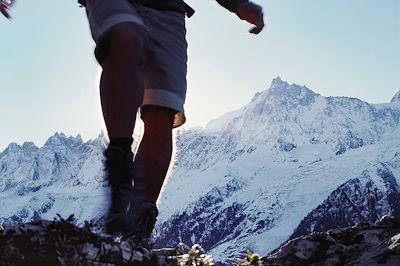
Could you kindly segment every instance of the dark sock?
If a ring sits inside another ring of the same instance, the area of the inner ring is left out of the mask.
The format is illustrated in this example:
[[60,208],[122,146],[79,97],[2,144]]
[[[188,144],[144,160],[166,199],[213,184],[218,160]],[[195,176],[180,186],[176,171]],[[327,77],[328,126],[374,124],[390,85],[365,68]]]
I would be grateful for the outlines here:
[[131,151],[131,146],[133,142],[133,138],[131,137],[127,138],[114,138],[110,139],[110,143],[109,146],[115,146],[120,148],[125,151]]

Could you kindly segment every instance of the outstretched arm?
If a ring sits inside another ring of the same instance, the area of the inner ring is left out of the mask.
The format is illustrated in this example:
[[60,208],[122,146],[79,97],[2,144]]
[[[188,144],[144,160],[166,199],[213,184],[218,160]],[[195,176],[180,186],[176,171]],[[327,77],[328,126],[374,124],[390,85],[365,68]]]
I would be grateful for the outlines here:
[[258,5],[248,0],[216,0],[219,4],[227,9],[232,12],[236,13],[239,18],[248,22],[255,26],[248,32],[255,34],[257,34],[262,31],[264,25],[263,12],[261,6]]

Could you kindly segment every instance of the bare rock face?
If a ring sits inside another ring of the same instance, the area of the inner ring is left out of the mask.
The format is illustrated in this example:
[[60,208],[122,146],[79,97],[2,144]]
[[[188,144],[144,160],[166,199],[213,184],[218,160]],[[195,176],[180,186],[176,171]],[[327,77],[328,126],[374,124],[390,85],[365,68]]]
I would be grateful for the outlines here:
[[338,265],[400,265],[400,219],[386,216],[374,224],[370,223],[361,223],[355,226],[342,229],[336,229],[325,232],[316,233],[303,237],[296,238],[283,245],[278,251],[263,258],[263,265],[325,265],[329,266]]

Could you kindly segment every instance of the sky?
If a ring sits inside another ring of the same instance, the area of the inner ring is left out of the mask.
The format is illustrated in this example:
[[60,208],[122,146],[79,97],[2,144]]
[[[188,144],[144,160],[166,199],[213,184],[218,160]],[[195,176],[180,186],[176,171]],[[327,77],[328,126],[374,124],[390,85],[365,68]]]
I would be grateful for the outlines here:
[[[272,79],[278,76],[290,83],[304,85],[324,96],[341,96],[356,97],[370,103],[387,103],[400,88],[400,0],[272,0],[266,1],[254,0],[264,8],[266,27],[257,37],[248,33],[250,26],[219,6],[214,0],[187,0],[196,11],[196,15],[186,21],[189,59],[188,68],[188,90],[185,108],[187,119],[185,127],[204,126],[211,120],[229,111],[237,109],[248,103],[256,92],[268,89]],[[84,8],[80,8],[76,1],[20,1],[16,4],[12,22],[0,17],[0,151],[4,150],[11,141],[20,144],[26,141],[32,141],[41,147],[48,137],[59,131],[74,136],[80,134],[84,140],[96,138],[104,128],[101,115],[98,92],[99,67],[93,55],[94,44],[91,38]]]

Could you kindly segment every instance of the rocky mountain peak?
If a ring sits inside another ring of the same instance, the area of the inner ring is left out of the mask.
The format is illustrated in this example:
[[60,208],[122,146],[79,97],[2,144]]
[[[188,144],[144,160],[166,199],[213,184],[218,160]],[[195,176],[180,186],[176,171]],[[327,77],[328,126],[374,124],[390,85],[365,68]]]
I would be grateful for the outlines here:
[[[226,114],[212,121],[207,125],[206,132],[214,133],[219,132],[223,139],[221,142],[235,150],[247,149],[247,146],[263,143],[268,143],[277,147],[281,150],[288,151],[299,145],[310,143],[326,143],[337,155],[342,154],[348,150],[358,148],[378,141],[384,132],[398,126],[399,122],[396,117],[400,111],[396,106],[383,106],[372,105],[355,98],[343,97],[324,97],[302,85],[290,84],[278,77],[273,80],[269,89],[259,92],[253,97],[252,101],[240,109]],[[385,113],[393,114],[388,117]]]
[[55,147],[60,146],[67,146],[71,147],[74,146],[78,146],[82,144],[84,142],[79,134],[75,137],[68,137],[63,133],[59,133],[57,132],[47,140],[44,145],[45,147],[47,146],[51,146]]
[[284,88],[289,86],[289,83],[285,81],[283,81],[279,76],[273,79],[270,87],[271,89],[274,88]]
[[263,104],[274,103],[279,102],[285,104],[288,102],[292,102],[294,104],[298,103],[302,105],[311,103],[314,98],[317,94],[311,90],[306,87],[295,84],[290,84],[279,77],[272,80],[270,87],[266,90],[256,93],[252,100],[250,104]]
[[32,142],[24,142],[22,146],[20,147],[25,151],[37,151],[38,149],[38,147]]
[[293,106],[297,106],[301,105],[304,106],[309,105],[314,102],[315,98],[318,94],[311,90],[305,86],[301,86],[296,84],[290,84],[285,81],[283,81],[278,77],[273,80],[270,88],[266,91],[269,97],[268,98],[273,101],[277,101],[282,104],[289,104]]
[[[249,103],[242,108],[238,110],[230,112],[218,118],[211,121],[207,126],[207,130],[212,131],[217,131],[225,129],[231,130],[233,126],[235,128],[243,126],[248,129],[248,126],[254,127],[260,123],[258,122],[265,124],[265,121],[258,121],[262,118],[269,119],[274,114],[278,114],[282,115],[284,113],[293,112],[294,108],[298,107],[311,105],[319,95],[306,87],[295,84],[290,84],[279,77],[273,79],[269,88],[263,91],[257,92]],[[248,124],[249,121],[253,121],[251,125]],[[265,128],[261,124],[259,128]],[[257,120],[255,125],[253,120]],[[241,120],[243,124],[239,123]]]
[[17,143],[12,142],[14,143],[10,143],[7,147],[4,152],[12,152],[14,153],[20,150],[21,149],[21,145],[20,147]]

